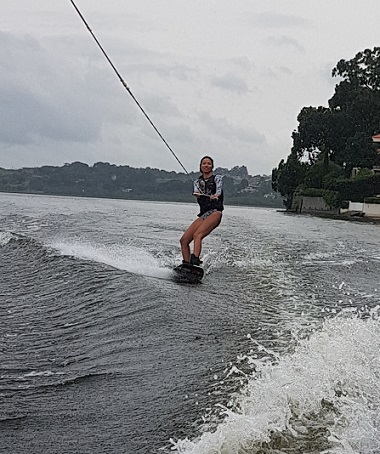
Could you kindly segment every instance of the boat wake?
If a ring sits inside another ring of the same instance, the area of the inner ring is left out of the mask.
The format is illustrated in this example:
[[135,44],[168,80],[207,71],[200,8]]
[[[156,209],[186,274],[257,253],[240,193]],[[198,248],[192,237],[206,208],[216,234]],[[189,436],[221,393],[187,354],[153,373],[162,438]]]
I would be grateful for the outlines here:
[[72,256],[80,259],[93,261],[111,266],[115,268],[135,274],[163,279],[170,279],[173,273],[170,267],[169,260],[154,256],[153,254],[144,249],[129,245],[122,245],[118,244],[104,245],[94,244],[86,242],[66,241],[57,241],[50,243],[49,247],[66,256]]

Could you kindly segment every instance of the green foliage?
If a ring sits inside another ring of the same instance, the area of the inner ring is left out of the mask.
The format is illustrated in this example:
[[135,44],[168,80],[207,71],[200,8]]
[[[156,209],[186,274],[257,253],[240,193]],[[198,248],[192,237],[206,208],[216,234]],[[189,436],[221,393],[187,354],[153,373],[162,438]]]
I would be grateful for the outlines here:
[[342,200],[350,200],[354,202],[363,202],[365,197],[371,197],[377,194],[380,194],[380,175],[376,174],[372,174],[372,175],[366,178],[354,179],[343,179],[337,180],[335,184],[334,189],[339,192]]
[[244,178],[248,177],[248,171],[247,167],[243,165],[244,166],[236,166],[229,170],[230,169],[219,167],[217,167],[214,171],[215,174],[226,175],[233,177]]
[[380,204],[380,197],[368,197],[364,198],[364,203],[371,204]]
[[371,137],[380,131],[380,47],[376,47],[372,50],[368,49],[358,53],[351,61],[340,60],[332,72],[333,77],[340,77],[341,81],[336,85],[334,94],[326,107],[303,107],[298,116],[298,129],[292,133],[293,146],[287,161],[282,160],[272,172],[272,190],[279,191],[285,198],[284,203],[288,209],[291,205],[292,191],[299,187],[339,192],[340,196],[335,199],[335,195],[325,193],[324,198],[331,200],[333,207],[340,200],[362,201],[366,197],[380,193],[377,177],[364,170],[353,180],[349,178],[353,167],[370,169],[374,166],[380,165],[380,154],[376,152]]
[[348,61],[340,60],[332,72],[332,76],[339,76],[343,78],[351,84],[355,86],[360,86],[367,87],[373,90],[380,90],[380,72],[379,68],[380,52],[380,47],[375,47],[373,50],[367,49],[361,52],[357,53],[354,59]]
[[[99,162],[91,167],[83,163],[75,162],[61,167],[45,166],[37,168],[14,170],[0,169],[0,192],[17,192],[62,195],[149,200],[188,202],[195,202],[192,192],[192,183],[187,175],[183,173],[169,172],[163,170],[148,168],[134,168],[127,166],[117,166],[112,164]],[[260,183],[257,193],[253,194],[248,193],[244,194],[239,193],[249,185],[249,181],[252,177],[248,175],[247,168],[235,166],[232,170],[230,176],[228,169],[223,169],[224,176],[223,181],[226,203],[230,203],[255,206],[280,206],[278,199],[270,190],[265,182]],[[192,174],[192,178],[198,178],[199,172]]]
[[373,173],[369,168],[361,168],[358,172],[353,178],[354,180],[361,179],[366,179],[372,177]]
[[378,163],[379,158],[373,146],[371,136],[364,132],[356,132],[353,136],[349,138],[346,142],[344,151],[344,155],[346,171],[347,176],[350,174],[353,167],[358,167],[371,168]]
[[301,111],[297,118],[299,125],[296,132],[295,130],[292,135],[293,141],[293,151],[295,151],[300,160],[304,158],[311,164],[316,162],[321,151],[328,151],[338,147],[337,141],[341,134],[338,121],[338,115],[336,115],[328,108],[319,106],[318,108],[312,107],[304,107]]
[[322,197],[328,206],[335,208],[339,207],[341,204],[341,200],[339,192],[335,191],[328,190],[316,188],[304,188],[304,189],[299,190],[298,195],[302,195],[310,197]]
[[284,206],[289,210],[292,204],[293,194],[296,188],[303,183],[307,170],[306,165],[298,160],[296,154],[292,152],[285,163],[283,159],[277,168],[272,170],[272,188],[283,196],[283,200]]
[[231,177],[227,175],[226,174],[223,178],[223,187],[226,193],[230,193],[235,192],[234,186],[235,184],[235,180]]
[[354,59],[347,61],[341,60],[332,71],[333,76],[339,76],[344,79],[335,88],[335,93],[329,101],[329,107],[304,107],[298,116],[299,127],[293,134],[293,147],[299,158],[307,158],[310,164],[315,163],[320,153],[328,150],[330,159],[347,170],[346,177],[354,166],[361,166],[366,167],[374,165],[377,156],[373,149],[371,142],[371,136],[380,129],[380,49],[375,47],[373,51],[367,50],[357,54]]
[[328,189],[336,180],[338,178],[343,176],[342,168],[333,162],[330,161],[328,155],[327,151],[319,156],[317,162],[313,165],[309,165],[307,169],[303,183],[306,187],[317,188],[324,188]]
[[343,178],[344,174],[343,169],[336,164],[330,161],[327,173],[323,176],[322,181],[322,187],[325,189],[330,189],[334,187],[336,181],[339,179]]

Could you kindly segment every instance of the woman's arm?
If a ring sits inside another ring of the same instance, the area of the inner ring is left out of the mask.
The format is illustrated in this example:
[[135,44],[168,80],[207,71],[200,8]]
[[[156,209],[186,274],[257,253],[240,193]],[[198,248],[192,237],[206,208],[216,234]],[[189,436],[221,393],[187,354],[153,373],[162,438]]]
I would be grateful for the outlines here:
[[201,194],[201,191],[199,185],[199,180],[194,180],[193,187],[193,195],[197,196],[198,198]]
[[215,195],[217,195],[219,197],[221,195],[223,187],[223,179],[222,175],[215,175],[216,192]]
[[211,201],[212,200],[215,200],[219,198],[219,197],[222,193],[222,175],[215,175],[216,193],[210,196]]

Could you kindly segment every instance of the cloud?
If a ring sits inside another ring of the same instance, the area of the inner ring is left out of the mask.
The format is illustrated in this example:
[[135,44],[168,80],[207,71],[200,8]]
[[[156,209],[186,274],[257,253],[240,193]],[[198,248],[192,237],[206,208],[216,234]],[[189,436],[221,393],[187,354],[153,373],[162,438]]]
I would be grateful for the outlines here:
[[282,66],[278,68],[279,73],[283,75],[288,76],[293,75],[293,71],[288,67],[286,66]]
[[[168,142],[191,169],[198,160],[198,153],[214,155],[222,166],[245,164],[257,172],[267,171],[288,154],[291,147],[291,131],[295,128],[297,115],[304,105],[326,105],[338,80],[331,77],[331,69],[340,58],[350,59],[361,49],[375,46],[378,41],[378,27],[375,16],[376,4],[373,0],[364,8],[354,2],[339,0],[322,5],[316,2],[241,1],[198,2],[197,8],[190,2],[113,2],[109,9],[103,0],[81,0],[81,9],[98,39],[137,99]],[[0,19],[0,165],[58,165],[75,160],[91,163],[102,160],[119,164],[156,167],[179,170],[177,164],[130,97],[73,9],[65,2],[20,1],[7,2]],[[346,11],[344,24],[340,20],[342,8]],[[356,27],[358,22],[365,23],[367,27]]]
[[[125,69],[128,74],[144,74],[146,75],[150,73],[155,75],[161,78],[166,80],[169,78],[176,79],[180,81],[187,81],[198,72],[193,68],[188,67],[179,63],[174,65],[157,63],[141,63],[139,64],[128,65]],[[156,60],[159,55],[156,54]]]
[[254,68],[254,64],[251,61],[247,56],[241,56],[233,58],[232,58],[227,61],[227,62],[231,63],[236,66],[240,69],[242,69],[246,71],[252,70]]
[[[97,55],[84,58],[82,48],[74,38],[60,41],[58,46],[55,36],[52,40],[37,40],[27,36],[21,37],[7,33],[0,33],[0,141],[7,145],[18,144],[35,144],[40,141],[49,140],[53,142],[65,141],[69,143],[92,142],[99,140],[104,124],[133,122],[137,112],[132,100],[127,100],[127,92],[123,97],[122,88],[114,89],[119,82],[104,62],[99,67]],[[167,112],[172,110],[172,115],[176,114],[174,107],[160,101],[161,108],[165,107]]]
[[182,145],[182,144],[186,144],[186,146],[192,146],[194,143],[194,137],[191,129],[189,125],[183,124],[178,125],[170,126],[167,131],[167,135],[170,139],[171,142],[176,143],[179,149]]
[[230,73],[223,76],[218,76],[211,79],[211,84],[216,87],[222,88],[226,90],[240,94],[244,94],[249,92],[249,88],[246,82],[241,78]]
[[246,20],[250,22],[249,23],[261,28],[277,28],[275,29],[283,28],[281,29],[288,28],[286,29],[293,28],[306,27],[310,25],[309,21],[307,19],[298,16],[271,12],[262,12],[260,13],[250,14],[246,16]]
[[273,36],[269,37],[266,41],[269,45],[277,47],[283,47],[292,48],[302,53],[306,52],[304,46],[299,43],[299,41],[294,38],[288,36],[282,35],[278,35],[280,36]]
[[34,94],[19,90],[15,88],[10,90],[0,88],[0,132],[1,142],[8,144],[21,144],[36,143],[40,138],[50,139],[56,141],[65,140],[80,142],[92,140],[98,136],[99,129],[95,123],[87,123],[78,113],[74,113],[69,109],[61,109],[43,100]]
[[155,116],[156,118],[167,117],[177,118],[181,116],[181,114],[177,106],[166,97],[162,95],[158,94],[149,95],[141,96],[141,104],[139,100],[139,102],[149,116]]
[[270,67],[264,68],[261,74],[267,81],[270,79],[277,79],[279,80],[285,77],[293,75],[293,71],[289,68],[285,66],[280,66],[282,67]]
[[256,130],[254,127],[237,127],[228,122],[226,118],[219,118],[215,119],[208,112],[203,112],[198,116],[203,125],[209,129],[211,133],[221,138],[226,139],[231,142],[234,141],[238,141],[245,142],[253,144],[262,144],[266,143],[265,135]]

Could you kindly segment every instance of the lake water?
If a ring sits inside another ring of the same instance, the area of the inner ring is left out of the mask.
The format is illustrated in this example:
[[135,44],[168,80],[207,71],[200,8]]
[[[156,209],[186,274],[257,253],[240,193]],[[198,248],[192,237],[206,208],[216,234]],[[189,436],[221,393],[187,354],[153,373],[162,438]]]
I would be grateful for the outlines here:
[[380,317],[380,225],[289,215],[270,209],[226,207],[221,226],[205,239],[203,253],[205,277],[201,285],[180,285],[173,280],[172,267],[180,262],[179,236],[197,215],[197,205],[116,200],[0,194],[0,451],[8,454],[39,453],[123,454],[178,453],[185,454],[380,453]]

